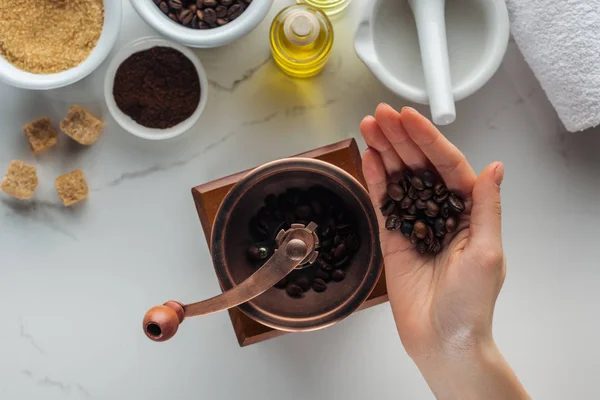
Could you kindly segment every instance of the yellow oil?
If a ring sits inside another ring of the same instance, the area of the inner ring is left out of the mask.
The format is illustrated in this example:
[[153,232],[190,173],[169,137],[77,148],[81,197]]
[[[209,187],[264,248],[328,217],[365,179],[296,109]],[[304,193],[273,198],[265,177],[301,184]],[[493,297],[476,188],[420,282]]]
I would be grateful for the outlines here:
[[[329,58],[334,38],[332,25],[326,15],[319,9],[304,4],[291,6],[281,11],[275,18],[271,26],[270,35],[270,41],[273,58],[282,71],[291,76],[299,78],[306,78],[314,76],[323,70]],[[285,29],[286,21],[301,13],[310,13],[313,21],[319,25],[315,32],[319,31],[317,36],[307,44],[297,44],[302,41],[302,37],[291,37],[289,31]],[[295,41],[290,39],[299,39]]]
[[332,16],[337,14],[343,11],[349,4],[351,0],[297,0],[297,3],[302,4],[307,4],[316,8],[318,8],[325,12],[328,16]]

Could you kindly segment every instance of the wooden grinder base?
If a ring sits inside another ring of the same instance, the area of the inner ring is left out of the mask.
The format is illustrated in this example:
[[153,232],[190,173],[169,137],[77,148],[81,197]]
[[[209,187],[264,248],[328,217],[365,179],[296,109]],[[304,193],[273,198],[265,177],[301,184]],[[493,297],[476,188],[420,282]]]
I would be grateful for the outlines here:
[[[192,193],[207,242],[209,243],[213,224],[218,209],[225,196],[236,182],[246,175],[250,170],[235,174],[192,188]],[[348,139],[343,141],[294,156],[298,157],[313,158],[328,162],[341,168],[360,181],[366,187],[362,171],[361,156],[355,139]],[[228,310],[239,345],[243,347],[285,334],[286,332],[278,331],[258,323],[244,314],[237,308]],[[388,301],[387,290],[385,282],[385,275],[383,272],[369,299],[359,308],[364,309]]]

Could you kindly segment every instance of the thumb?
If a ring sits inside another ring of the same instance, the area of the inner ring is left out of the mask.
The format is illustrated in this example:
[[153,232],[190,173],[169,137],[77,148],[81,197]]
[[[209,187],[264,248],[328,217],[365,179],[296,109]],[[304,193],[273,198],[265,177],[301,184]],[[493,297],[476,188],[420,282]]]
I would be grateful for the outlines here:
[[504,167],[502,163],[498,162],[494,162],[486,167],[476,180],[472,194],[473,202],[470,231],[473,242],[483,248],[489,248],[497,243],[501,244],[501,209],[500,186],[504,177]]

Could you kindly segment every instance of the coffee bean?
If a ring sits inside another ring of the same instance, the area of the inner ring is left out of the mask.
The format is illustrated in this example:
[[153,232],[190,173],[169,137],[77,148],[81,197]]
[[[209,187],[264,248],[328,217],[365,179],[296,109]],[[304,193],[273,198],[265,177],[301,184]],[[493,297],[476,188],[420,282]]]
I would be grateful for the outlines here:
[[188,9],[194,14],[196,13],[198,8],[195,3],[193,3],[188,6]]
[[419,200],[420,199],[424,201],[429,200],[433,195],[433,191],[430,189],[426,189],[419,192],[418,193]]
[[410,237],[413,231],[414,225],[412,221],[409,221],[405,219],[406,220],[402,221],[401,227],[401,231],[406,237]]
[[395,201],[401,201],[405,194],[405,192],[402,186],[396,183],[389,183],[387,187],[387,193],[390,198]]
[[321,249],[322,249],[326,251],[330,250],[333,246],[333,241],[329,239],[327,239],[322,242],[321,243]]
[[447,202],[446,202],[442,204],[440,208],[440,212],[443,218],[448,218],[449,214],[449,207]]
[[451,216],[447,218],[445,222],[445,228],[448,233],[454,233],[457,227],[457,219]]
[[404,210],[406,210],[410,208],[413,204],[413,200],[409,197],[404,197],[400,203],[400,207]]
[[416,215],[418,211],[414,203],[407,211],[408,214],[411,215]]
[[203,21],[200,21],[198,24],[198,29],[204,30],[202,29],[208,29],[212,27],[207,23]]
[[442,247],[440,241],[437,239],[435,239],[429,244],[428,249],[429,251],[434,254],[438,254],[441,250]]
[[317,269],[316,274],[315,272],[315,277],[323,280],[323,281],[327,282],[331,281],[332,278],[330,274],[325,271],[321,269]]
[[228,8],[222,5],[216,7],[215,10],[216,13],[218,18],[222,18],[227,16],[227,14]]
[[339,282],[345,279],[346,275],[346,273],[342,270],[341,270],[338,269],[333,271],[332,278],[335,282]]
[[227,7],[233,4],[233,0],[220,0],[220,2],[222,5]]
[[159,5],[160,10],[166,15],[168,15],[170,11],[170,9],[168,5],[165,1],[162,1]]
[[431,227],[432,226],[427,226],[427,235],[424,239],[425,244],[429,246],[435,238],[433,230]]
[[344,240],[342,236],[338,235],[334,236],[333,245],[337,247],[338,246],[342,243],[344,242]]
[[200,10],[197,10],[196,14],[199,20],[204,21],[204,11],[199,9]]
[[[210,24],[216,23],[217,17],[215,10],[211,8],[205,8],[204,11],[204,21]],[[206,1],[208,0],[204,0],[206,5]]]
[[216,7],[218,3],[217,4],[217,0],[204,0],[204,6],[207,7]]
[[434,194],[437,196],[439,196],[448,192],[448,191],[444,183],[440,182],[438,182],[434,187]]
[[418,239],[422,239],[426,237],[427,235],[427,225],[422,221],[416,221],[414,225],[413,230]]
[[196,29],[198,28],[199,20],[197,16],[198,15],[194,15],[191,24],[192,28]]
[[465,205],[462,199],[455,195],[456,194],[451,194],[448,198],[447,202],[450,208],[450,210],[456,213],[462,213],[465,209]]
[[322,253],[322,258],[326,263],[330,263],[333,262],[333,258],[330,254],[326,253]]
[[307,276],[301,276],[296,280],[296,284],[302,288],[304,292],[310,289],[311,283]]
[[418,198],[418,190],[413,186],[411,186],[408,191],[407,194],[407,195],[409,198],[414,200]]
[[171,9],[175,10],[179,10],[183,7],[182,2],[182,0],[169,0],[168,3]]
[[181,24],[186,25],[190,25],[194,16],[194,14],[189,9],[185,9],[180,12],[180,13],[178,17]]
[[414,203],[417,209],[421,210],[426,208],[426,202],[419,198],[415,200],[415,203]]
[[288,277],[284,277],[283,279],[274,285],[277,288],[281,289],[285,288],[288,282]]
[[302,204],[295,207],[295,214],[297,218],[304,220],[308,219],[309,218],[311,214],[311,207],[305,204]]
[[447,192],[440,195],[434,195],[433,199],[435,199],[433,200],[440,204],[444,202],[449,196],[449,192]]
[[347,254],[346,247],[344,243],[341,244],[335,248],[334,257],[335,260],[339,260],[343,259],[346,255]]
[[346,235],[351,234],[354,230],[351,224],[337,224],[335,228],[336,232],[342,235]]
[[436,180],[436,176],[433,172],[429,170],[425,170],[423,173],[423,177],[422,179],[425,186],[430,188],[434,186]]
[[383,204],[383,205],[380,209],[381,212],[383,216],[387,217],[393,214],[396,209],[396,204],[393,200],[389,199]]
[[311,200],[310,203],[312,209],[317,216],[321,216],[323,213],[323,207],[321,202],[317,200]]
[[229,19],[232,20],[236,19],[238,17],[243,13],[244,9],[240,4],[233,4],[229,9],[227,14]]
[[413,176],[410,182],[414,188],[420,191],[421,190],[425,189],[425,186],[422,179],[417,176]]
[[425,215],[432,218],[437,216],[439,213],[440,209],[437,203],[436,202],[432,200],[428,200],[426,203],[427,208],[425,210]]
[[434,222],[434,230],[436,234],[441,233],[442,235],[446,233],[446,221],[442,218],[437,218]]
[[179,20],[176,14],[171,12],[168,15],[169,18],[175,22],[179,23]]
[[204,0],[196,0],[196,4],[197,8],[203,8],[204,6]]
[[403,174],[404,180],[408,182],[411,182],[413,174],[412,173],[409,169],[404,169]]
[[396,215],[392,215],[387,218],[385,225],[385,228],[390,231],[397,230],[400,222],[400,218]]
[[409,215],[408,210],[404,213],[403,212],[402,219],[405,220],[410,221],[414,221],[417,219],[417,215],[415,214],[410,214]]
[[[319,268],[326,272],[330,273],[333,269],[332,265],[328,262],[323,259],[320,259],[318,260]],[[326,253],[322,253],[322,257],[324,257]]]
[[428,249],[428,247],[425,243],[425,242],[421,240],[421,241],[418,242],[416,248],[418,253],[421,254],[425,254]]
[[327,288],[326,282],[323,280],[319,278],[317,278],[313,281],[312,286],[313,290],[314,290],[317,292],[324,292]]
[[286,291],[288,294],[289,295],[293,297],[298,297],[302,295],[303,291],[302,287],[296,284],[291,283],[286,286]]

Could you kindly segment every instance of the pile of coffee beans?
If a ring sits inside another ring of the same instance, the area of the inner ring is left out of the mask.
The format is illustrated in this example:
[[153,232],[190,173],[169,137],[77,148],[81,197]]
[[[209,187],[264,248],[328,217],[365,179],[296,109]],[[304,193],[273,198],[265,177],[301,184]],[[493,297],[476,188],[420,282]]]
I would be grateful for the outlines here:
[[346,278],[346,269],[351,263],[351,259],[360,247],[360,240],[353,217],[347,210],[340,198],[329,190],[321,186],[315,186],[305,191],[294,187],[279,195],[271,194],[265,198],[264,205],[250,221],[250,232],[255,243],[247,249],[247,258],[259,269],[274,253],[276,246],[275,237],[281,229],[287,230],[295,223],[306,225],[311,222],[318,224],[317,233],[320,243],[318,259],[313,264],[302,269],[295,270],[275,286],[285,290],[290,296],[300,298],[310,289],[319,292],[324,292],[332,281],[339,282]]
[[153,0],[163,13],[176,22],[184,26],[195,29],[209,29],[218,27],[227,24],[240,16],[247,8],[251,4],[252,0]]
[[464,201],[458,196],[450,191],[442,181],[431,170],[425,170],[421,176],[414,174],[410,171],[406,170],[401,181],[388,184],[387,189],[387,198],[381,208],[382,213],[386,218],[385,228],[392,231],[398,230],[411,240],[420,254],[429,253],[437,254],[441,251],[444,237],[454,232],[457,228],[459,216],[465,209]]

